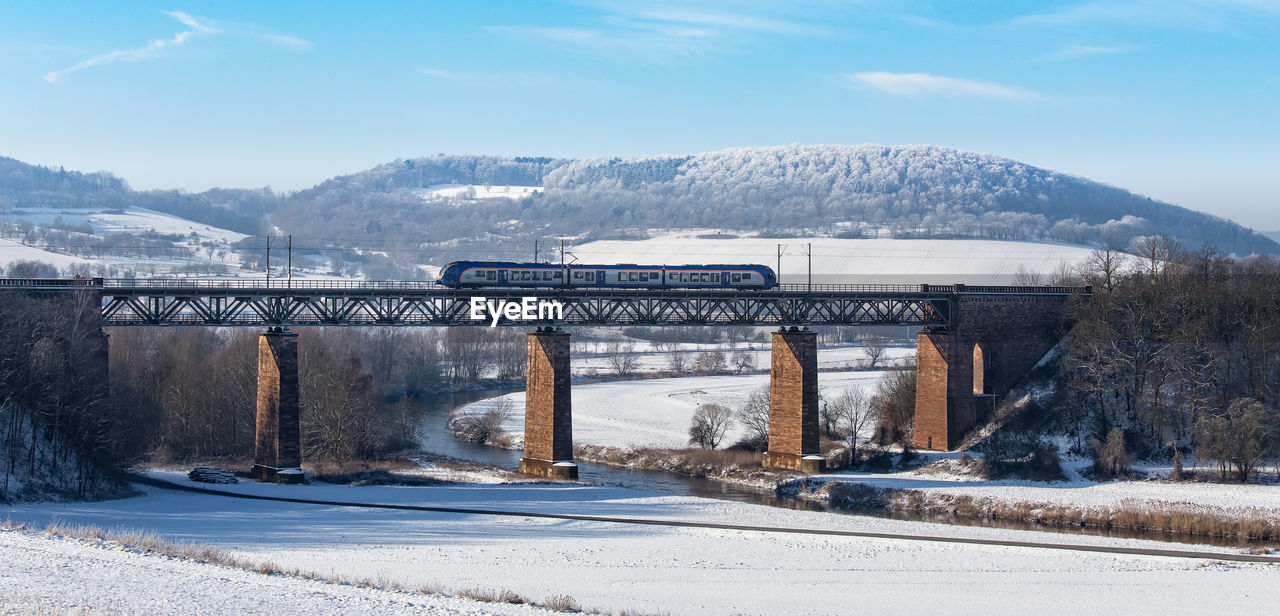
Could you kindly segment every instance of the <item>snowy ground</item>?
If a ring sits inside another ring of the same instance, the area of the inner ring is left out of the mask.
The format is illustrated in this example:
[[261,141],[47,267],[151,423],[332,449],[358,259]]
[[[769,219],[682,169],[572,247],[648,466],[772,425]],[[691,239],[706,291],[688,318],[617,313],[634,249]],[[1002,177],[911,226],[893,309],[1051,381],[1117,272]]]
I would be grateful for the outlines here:
[[496,185],[439,184],[411,190],[414,194],[425,200],[438,199],[448,199],[458,201],[498,198],[515,199],[520,199],[543,190],[542,186]]
[[[656,379],[574,385],[572,393],[573,415],[573,439],[575,443],[621,447],[686,447],[690,422],[697,406],[704,403],[717,403],[733,408],[740,406],[751,392],[767,387],[771,378],[768,374]],[[512,413],[503,426],[517,445],[523,441],[525,392],[514,392],[503,396],[475,402],[463,408],[464,413],[481,414],[504,400]],[[859,372],[823,372],[818,375],[820,392],[835,395],[847,388],[858,387],[870,394],[885,372],[881,371]],[[725,443],[733,443],[743,435],[741,427],[735,423],[726,436]]]
[[[724,353],[731,369],[737,369],[731,364],[738,354],[747,353],[752,358],[755,369],[766,370],[770,367],[771,349],[770,343],[738,343],[733,348],[725,344],[707,344],[686,343],[677,345],[686,355],[686,364],[692,364],[698,353],[720,351]],[[571,352],[571,368],[574,376],[609,375],[615,374],[616,370],[611,363],[608,343],[577,345]],[[849,370],[865,366],[869,358],[863,346],[856,345],[820,346],[818,356],[818,366],[820,370],[844,369]],[[632,351],[637,359],[636,372],[666,371],[670,369],[670,357],[674,351],[655,351],[646,341],[636,341]],[[914,360],[916,353],[915,346],[888,346],[879,361],[878,366],[892,365],[907,360]]]
[[57,538],[0,530],[0,600],[0,614],[222,614],[227,615],[273,613],[296,614],[423,614],[476,615],[499,614],[556,614],[550,610],[481,603],[461,598],[416,595],[272,575],[131,552],[109,545],[94,545],[68,538]]
[[1021,269],[1050,276],[1061,266],[1074,266],[1086,259],[1095,248],[1046,242],[981,240],[792,238],[784,239],[747,237],[732,239],[700,239],[708,230],[668,234],[641,241],[612,240],[591,242],[575,247],[572,253],[582,263],[682,264],[755,263],[776,267],[778,244],[784,244],[785,253],[781,260],[781,277],[783,283],[802,283],[806,281],[809,261],[805,255],[811,243],[813,254],[812,266],[814,283],[921,284],[1012,284],[1015,274]]
[[[205,542],[243,556],[338,577],[386,578],[411,588],[434,584],[450,589],[481,587],[511,590],[535,600],[566,593],[583,605],[614,613],[735,614],[936,613],[939,605],[967,613],[1068,615],[1095,613],[1228,614],[1265,613],[1280,609],[1280,566],[1220,563],[1184,559],[916,541],[626,525],[597,522],[364,509],[234,499],[148,488],[144,497],[95,503],[26,505],[0,509],[0,517],[37,526],[51,521],[152,530],[172,540]],[[41,601],[75,601],[79,597],[136,597],[144,611],[179,612],[195,603],[215,613],[254,611],[252,600],[270,597],[291,612],[339,613],[362,606],[358,593],[224,571],[195,572],[195,566],[112,552],[100,555],[52,541],[15,540],[0,534],[0,596],[30,595]],[[761,525],[1045,541],[1043,533],[939,525],[801,511],[592,486],[541,484],[417,488],[265,485],[246,481],[232,490],[336,500],[575,513]],[[1098,545],[1168,547],[1158,543],[1097,537],[1053,535],[1051,541]]]

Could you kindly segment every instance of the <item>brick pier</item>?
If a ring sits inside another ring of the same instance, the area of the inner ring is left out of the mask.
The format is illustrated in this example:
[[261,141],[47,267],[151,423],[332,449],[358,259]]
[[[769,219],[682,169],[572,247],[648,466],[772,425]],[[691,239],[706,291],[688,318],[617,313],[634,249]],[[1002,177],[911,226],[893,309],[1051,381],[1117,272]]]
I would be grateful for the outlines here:
[[1041,358],[1060,340],[1067,325],[1064,316],[1067,298],[1060,296],[1022,296],[1006,294],[958,294],[952,301],[952,326],[948,329],[925,328],[917,335],[917,391],[912,446],[919,449],[950,450],[959,446],[966,434],[982,424],[992,412],[997,401],[1030,372]]
[[299,397],[297,335],[281,327],[272,327],[259,335],[255,463],[251,473],[260,480],[282,483],[297,483],[305,480],[300,468],[301,458],[299,418]]
[[528,334],[526,397],[526,412],[524,434],[524,456],[519,463],[519,472],[555,479],[578,479],[578,468],[573,462],[570,374],[570,334],[540,326],[536,331]]
[[811,331],[790,326],[772,334],[771,378],[768,446],[764,461],[764,467],[794,470],[809,473],[822,472],[825,467],[819,448],[817,357],[817,334]]

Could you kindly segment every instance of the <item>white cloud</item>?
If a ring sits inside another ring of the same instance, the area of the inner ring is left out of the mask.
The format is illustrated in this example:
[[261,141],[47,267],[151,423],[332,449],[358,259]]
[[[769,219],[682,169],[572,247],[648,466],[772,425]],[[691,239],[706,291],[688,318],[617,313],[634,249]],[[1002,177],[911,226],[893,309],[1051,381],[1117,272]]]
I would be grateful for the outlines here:
[[1071,5],[1057,11],[1027,15],[1013,20],[1012,25],[1049,25],[1054,26],[1090,23],[1117,23],[1143,27],[1163,27],[1205,29],[1222,29],[1232,20],[1257,16],[1275,16],[1280,13],[1280,3],[1273,0],[1102,0]]
[[1080,45],[1070,45],[1056,52],[1040,58],[1040,61],[1063,61],[1097,56],[1123,54],[1137,51],[1140,47],[1132,45],[1108,46]]
[[299,50],[310,50],[311,43],[292,36],[266,32],[258,26],[193,16],[181,11],[161,11],[166,15],[189,28],[166,39],[158,39],[138,48],[111,51],[74,64],[66,68],[48,72],[41,77],[49,83],[55,83],[67,74],[89,68],[121,61],[136,61],[162,56],[168,49],[179,47],[198,37],[205,36],[228,36],[234,38],[258,40]]
[[1018,102],[1028,102],[1041,99],[1042,95],[1026,89],[987,82],[967,80],[921,73],[896,73],[877,71],[846,75],[848,79],[855,83],[868,86],[891,94],[914,97],[933,96],[960,97],[971,97]]

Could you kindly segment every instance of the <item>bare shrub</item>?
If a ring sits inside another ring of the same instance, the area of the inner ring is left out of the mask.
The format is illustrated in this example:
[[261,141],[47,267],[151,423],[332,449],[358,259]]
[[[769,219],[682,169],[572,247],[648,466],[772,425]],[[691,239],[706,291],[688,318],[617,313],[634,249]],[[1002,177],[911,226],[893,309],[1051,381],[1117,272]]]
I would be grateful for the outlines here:
[[1109,432],[1105,444],[1094,438],[1092,444],[1095,453],[1094,468],[1101,476],[1114,478],[1124,476],[1132,472],[1130,466],[1132,458],[1125,448],[1124,433],[1120,428],[1114,428]]
[[571,612],[580,611],[580,606],[574,598],[568,595],[556,595],[546,599],[542,606],[548,609],[563,612]]
[[449,422],[450,429],[460,438],[470,442],[494,445],[502,445],[510,442],[501,425],[511,417],[513,404],[510,399],[503,397],[493,399],[493,403],[484,412],[477,415],[458,412],[451,416]]
[[698,406],[693,416],[689,430],[689,444],[698,446],[707,449],[715,449],[721,442],[732,422],[732,411],[725,406],[713,403],[706,403]]
[[735,352],[732,357],[732,362],[736,371],[743,374],[751,372],[756,369],[756,363],[755,356],[752,352],[743,350]]

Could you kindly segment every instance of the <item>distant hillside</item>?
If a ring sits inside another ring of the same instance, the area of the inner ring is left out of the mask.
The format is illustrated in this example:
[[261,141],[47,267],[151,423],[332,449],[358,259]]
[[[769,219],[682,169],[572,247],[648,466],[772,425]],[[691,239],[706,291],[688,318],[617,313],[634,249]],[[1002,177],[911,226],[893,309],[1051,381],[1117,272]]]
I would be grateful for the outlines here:
[[[1276,241],[1224,219],[1143,197],[1122,189],[994,156],[926,146],[788,146],[733,149],[689,156],[622,157],[578,160],[481,156],[440,156],[398,161],[352,175],[335,178],[285,198],[272,219],[277,226],[317,237],[366,237],[438,242],[456,238],[517,237],[586,233],[596,237],[636,237],[641,229],[693,227],[725,228],[784,236],[819,230],[836,230],[835,223],[854,222],[892,229],[897,237],[929,236],[1097,242],[1123,249],[1143,235],[1172,235],[1192,249],[1207,242],[1233,254],[1280,253]],[[424,202],[412,189],[447,183],[483,185],[543,185],[546,190],[518,200],[491,199],[459,208]]]
[[27,164],[11,158],[0,157],[0,216],[5,210],[33,207],[97,208],[116,209],[132,206],[168,213],[189,220],[248,234],[260,233],[266,217],[279,198],[268,189],[216,189],[194,194],[174,190],[133,191],[124,180],[104,172],[84,173]]

